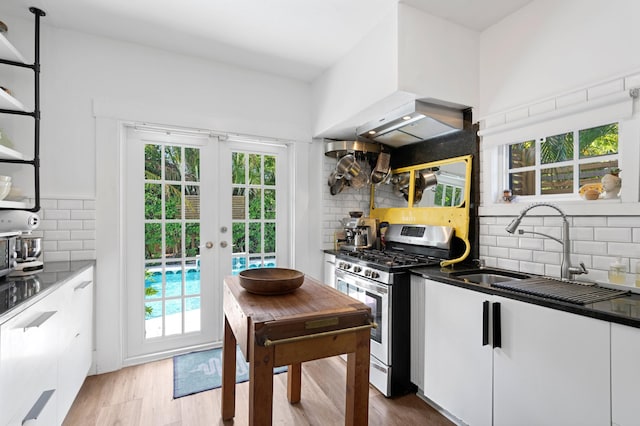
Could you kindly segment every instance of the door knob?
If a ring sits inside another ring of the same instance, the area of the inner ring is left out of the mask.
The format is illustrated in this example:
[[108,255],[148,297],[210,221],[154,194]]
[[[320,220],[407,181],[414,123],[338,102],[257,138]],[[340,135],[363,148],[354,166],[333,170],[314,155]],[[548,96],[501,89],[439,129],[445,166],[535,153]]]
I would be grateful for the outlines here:
[[222,226],[220,229],[221,234],[222,233],[226,233],[228,229],[226,226]]
[[205,246],[207,249],[211,249],[213,247],[213,243],[211,241],[207,241],[205,244]]
[[226,241],[222,241],[221,240],[220,245],[222,248],[226,248],[228,244]]

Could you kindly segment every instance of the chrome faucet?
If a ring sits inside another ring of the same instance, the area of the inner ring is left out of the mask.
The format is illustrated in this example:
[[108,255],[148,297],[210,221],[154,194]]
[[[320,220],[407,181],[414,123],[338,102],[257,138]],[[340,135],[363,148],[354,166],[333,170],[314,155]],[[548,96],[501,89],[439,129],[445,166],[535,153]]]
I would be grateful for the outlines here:
[[569,224],[565,213],[555,205],[547,203],[536,203],[524,209],[517,218],[516,218],[505,228],[507,232],[513,234],[519,226],[522,219],[528,212],[534,208],[544,206],[552,208],[559,212],[563,221],[562,240],[547,234],[538,232],[519,230],[519,235],[526,234],[524,233],[539,235],[555,240],[563,246],[563,253],[561,267],[561,278],[573,280],[575,275],[584,274],[588,274],[588,271],[582,261],[579,266],[575,267],[571,265],[570,256]]

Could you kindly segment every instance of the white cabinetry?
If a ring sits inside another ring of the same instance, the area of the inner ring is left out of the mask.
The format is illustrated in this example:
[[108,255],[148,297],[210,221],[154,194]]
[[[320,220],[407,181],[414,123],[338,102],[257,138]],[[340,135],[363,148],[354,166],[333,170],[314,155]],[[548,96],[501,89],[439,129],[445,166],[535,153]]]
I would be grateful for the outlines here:
[[496,296],[489,295],[425,279],[425,395],[430,399],[464,422],[471,425],[560,424],[601,425],[610,423],[610,386],[609,323],[582,316]]
[[638,386],[640,382],[640,369],[638,369],[638,360],[640,356],[640,329],[617,324],[611,324],[611,376],[612,393],[611,397],[612,405],[612,424],[618,426],[637,425],[639,421],[638,404],[639,399]]
[[0,425],[20,425],[26,420],[32,420],[33,424],[54,425],[62,423],[90,368],[93,350],[93,268],[89,268],[72,278],[26,309],[0,325],[0,411]]
[[61,424],[70,408],[85,379],[92,364],[93,344],[93,267],[77,276],[62,288],[65,306],[63,318],[62,336],[61,340],[63,347],[59,358],[58,369],[58,423]]
[[325,253],[324,256],[324,283],[330,286],[335,288],[335,260],[336,258],[335,254]]

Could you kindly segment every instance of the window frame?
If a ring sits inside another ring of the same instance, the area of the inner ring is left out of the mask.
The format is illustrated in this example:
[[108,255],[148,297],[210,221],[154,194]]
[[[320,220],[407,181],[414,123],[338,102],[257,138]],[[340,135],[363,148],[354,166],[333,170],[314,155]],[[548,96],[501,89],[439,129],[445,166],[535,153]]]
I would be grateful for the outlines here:
[[[533,201],[582,200],[579,194],[580,185],[580,165],[611,161],[617,161],[620,169],[620,124],[618,120],[607,124],[575,129],[551,135],[541,136],[516,142],[507,143],[500,146],[504,151],[505,162],[502,181],[504,188],[512,190],[510,182],[511,175],[515,172],[534,172],[534,195],[517,195],[522,201],[535,200]],[[618,124],[618,151],[614,154],[609,154],[580,158],[580,132],[586,130],[612,124]],[[542,170],[561,167],[572,167],[572,192],[556,194],[542,194]],[[549,138],[570,133],[573,137],[573,154],[572,159],[542,164],[542,145]],[[535,152],[533,165],[514,168],[510,167],[510,146],[528,142],[533,140]]]

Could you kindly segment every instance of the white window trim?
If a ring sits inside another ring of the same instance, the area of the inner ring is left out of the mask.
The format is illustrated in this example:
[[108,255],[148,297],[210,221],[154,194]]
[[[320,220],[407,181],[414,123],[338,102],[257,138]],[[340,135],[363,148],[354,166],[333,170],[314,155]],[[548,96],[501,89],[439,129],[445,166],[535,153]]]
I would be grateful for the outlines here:
[[[484,118],[480,123],[483,128],[480,132],[481,191],[480,216],[514,216],[531,203],[544,201],[555,203],[569,215],[582,216],[640,216],[640,140],[640,102],[630,96],[630,84],[637,86],[640,73],[567,94],[563,94],[557,97]],[[590,201],[579,199],[573,194],[538,197],[517,197],[513,203],[499,203],[503,192],[508,160],[502,147],[507,144],[529,140],[582,128],[589,128],[617,121],[619,125],[619,149],[618,158],[623,182],[620,199]],[[573,98],[578,100],[574,105],[564,106],[563,99]],[[546,110],[539,106],[546,105]]]

